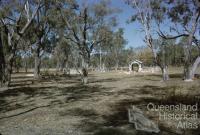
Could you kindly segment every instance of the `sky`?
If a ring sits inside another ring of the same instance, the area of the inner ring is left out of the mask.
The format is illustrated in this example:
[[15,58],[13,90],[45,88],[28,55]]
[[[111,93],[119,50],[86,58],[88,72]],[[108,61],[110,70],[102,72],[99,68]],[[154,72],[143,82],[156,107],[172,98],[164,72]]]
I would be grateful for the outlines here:
[[[125,0],[110,0],[111,2],[111,6],[115,8],[115,7],[121,10],[121,12],[117,14],[118,28],[123,28],[124,30],[124,37],[127,41],[127,47],[136,47],[143,46],[146,44],[143,41],[144,37],[144,33],[141,32],[141,28],[139,24],[137,23],[135,23],[127,24],[127,21],[131,16],[133,12],[133,10],[129,5],[125,4]],[[84,3],[82,2],[93,3],[97,3],[101,0],[77,0],[78,3]],[[9,0],[5,0],[3,1],[7,1]]]
[[[131,16],[133,12],[133,10],[129,5],[125,4],[125,0],[111,0],[111,6],[115,8],[115,7],[121,10],[121,12],[117,14],[118,28],[123,28],[124,30],[124,37],[127,41],[128,42],[126,47],[136,47],[143,46],[146,44],[143,41],[144,35],[141,31],[141,28],[139,24],[137,23],[135,23],[127,24],[127,21]],[[98,0],[76,0],[80,3],[87,1],[89,3],[96,3],[100,1]]]
[[127,24],[127,21],[131,16],[133,12],[133,10],[129,5],[125,4],[124,0],[112,0],[112,6],[119,8],[123,11],[117,16],[119,25],[118,27],[120,27],[124,28],[124,37],[128,42],[127,47],[136,47],[143,46],[146,44],[143,41],[144,35],[145,34],[141,32],[141,26],[137,23],[133,23]]

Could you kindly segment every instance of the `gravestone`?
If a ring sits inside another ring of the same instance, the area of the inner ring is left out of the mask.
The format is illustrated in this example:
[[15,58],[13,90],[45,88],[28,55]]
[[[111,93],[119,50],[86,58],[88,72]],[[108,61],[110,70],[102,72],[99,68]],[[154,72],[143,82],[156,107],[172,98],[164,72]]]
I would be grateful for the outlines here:
[[157,125],[151,120],[144,116],[144,113],[138,108],[134,106],[133,106],[129,109],[128,110],[128,114],[129,122],[134,124],[137,131],[138,130],[154,133],[159,133],[160,131],[158,127],[158,125]]

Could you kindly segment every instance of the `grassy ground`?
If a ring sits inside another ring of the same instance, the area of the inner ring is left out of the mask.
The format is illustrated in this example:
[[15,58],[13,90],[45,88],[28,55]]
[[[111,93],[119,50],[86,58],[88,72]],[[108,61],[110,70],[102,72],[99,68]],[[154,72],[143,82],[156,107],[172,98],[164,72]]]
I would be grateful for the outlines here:
[[160,74],[131,74],[129,75],[119,71],[115,72],[99,73],[94,72],[90,73],[89,81],[90,83],[86,85],[81,85],[79,76],[57,76],[49,75],[44,77],[38,81],[34,81],[32,77],[28,77],[22,73],[13,75],[12,85],[8,88],[0,88],[0,133],[3,135],[91,135],[139,135],[149,135],[150,133],[135,130],[134,126],[128,122],[127,110],[132,104],[143,110],[149,118],[158,122],[161,131],[158,135],[172,135],[176,134],[195,135],[199,135],[200,128],[193,130],[176,129],[172,121],[158,121],[156,114],[148,112],[146,107],[149,102],[157,104],[175,104],[179,103],[188,104],[194,104],[200,100],[200,80],[197,79],[192,82],[184,82],[181,75],[182,69],[178,68],[170,69],[170,81],[162,82]]

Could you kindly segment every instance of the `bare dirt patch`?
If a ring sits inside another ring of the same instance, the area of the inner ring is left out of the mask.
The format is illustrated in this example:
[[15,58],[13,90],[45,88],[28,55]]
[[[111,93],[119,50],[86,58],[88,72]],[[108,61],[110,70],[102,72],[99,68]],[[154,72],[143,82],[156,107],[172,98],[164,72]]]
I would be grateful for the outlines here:
[[[199,87],[200,89],[200,80],[196,80],[193,82],[185,83],[178,74],[173,73],[170,75],[171,80],[167,82],[161,82],[161,74],[143,74],[129,75],[117,72],[109,72],[107,73],[91,73],[89,80],[90,83],[86,85],[81,85],[79,76],[46,76],[39,81],[36,81],[31,77],[24,74],[17,74],[13,75],[12,85],[8,88],[2,88],[0,91],[0,133],[3,135],[42,135],[46,134],[51,135],[88,135],[92,134],[99,135],[135,135],[150,134],[145,132],[135,130],[133,125],[128,122],[127,108],[131,105],[136,105],[144,111],[146,111],[146,105],[150,102],[161,104],[167,104],[183,102],[184,103],[192,104],[199,101],[198,96],[200,96]],[[159,126],[161,130],[160,135],[175,134],[182,134],[183,132],[170,131],[170,127],[164,124],[160,124]],[[183,131],[188,135],[196,135],[199,133],[198,129],[194,130]]]

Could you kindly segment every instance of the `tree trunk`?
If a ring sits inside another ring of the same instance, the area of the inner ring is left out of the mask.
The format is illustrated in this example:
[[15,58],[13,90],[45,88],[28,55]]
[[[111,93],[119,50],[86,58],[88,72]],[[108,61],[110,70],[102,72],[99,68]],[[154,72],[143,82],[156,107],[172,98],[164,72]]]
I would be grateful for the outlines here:
[[38,47],[35,53],[35,62],[34,73],[34,77],[35,79],[39,79],[40,77],[40,67],[41,63],[40,54],[40,50]]
[[184,80],[187,81],[192,81],[192,79],[190,75],[190,65],[189,65],[185,63],[184,68]]
[[115,67],[116,72],[117,71],[119,66],[119,60],[116,60]]
[[[184,56],[185,54],[184,58],[185,56],[184,61],[184,80],[187,81],[192,81],[192,78],[190,77],[192,77],[190,73],[190,69],[191,57],[191,45],[190,47],[191,43],[189,46],[186,42],[184,49]],[[190,40],[192,39],[189,39],[189,44],[191,42],[192,43]],[[190,36],[189,38],[191,38]]]
[[29,72],[28,71],[27,60],[25,60],[25,73]]
[[13,64],[14,56],[13,54],[8,55],[10,56],[5,57],[3,56],[4,57],[1,56],[2,58],[0,58],[1,60],[3,57],[6,58],[2,61],[1,66],[1,86],[9,86],[11,81],[12,68]]
[[163,81],[165,81],[169,80],[168,70],[167,65],[167,61],[166,56],[167,58],[166,53],[166,47],[164,43],[162,46],[162,58],[163,56],[162,61],[163,61],[161,67],[163,79]]
[[167,66],[164,66],[161,68],[163,80],[164,81],[170,80],[169,79],[168,69]]
[[66,64],[67,60],[65,59],[64,59],[61,64],[61,71],[64,73],[62,74],[66,74]]
[[163,81],[165,81],[169,80],[168,68],[167,68],[166,64],[166,60],[167,59],[163,58],[163,64],[161,64],[161,61],[159,57],[158,57],[156,52],[152,49],[152,51],[154,58],[154,65],[155,65],[159,66],[162,72],[162,77]]
[[199,57],[200,55],[200,45],[196,46],[198,47]]
[[193,40],[193,37],[195,33],[198,26],[198,20],[199,22],[200,13],[198,9],[195,16],[195,17],[193,21],[192,28],[189,34],[188,41],[185,45],[184,48],[185,61],[184,66],[184,77],[185,81],[192,81],[192,76],[190,68],[191,58],[191,48]]
[[6,81],[5,75],[5,71],[6,65],[5,67],[6,63],[5,65],[5,59],[3,50],[2,39],[0,35],[0,75],[1,85],[2,87],[5,81]]
[[82,76],[83,74],[82,80],[83,84],[87,84],[88,82],[88,69],[83,67],[82,70]]
[[56,73],[58,73],[60,68],[60,62],[61,61],[57,60],[56,67]]
[[173,54],[173,58],[172,65],[176,66],[178,66],[174,64],[176,64],[176,45],[174,43],[173,47],[173,51],[174,49]]
[[[4,37],[6,41],[4,42],[3,42],[3,35],[1,30],[0,41],[0,72],[1,86],[9,86],[10,84],[11,79],[12,67],[14,59],[16,48],[16,44],[12,47],[14,48],[10,48],[11,44],[8,45],[6,43],[11,43],[10,38],[6,37]],[[6,44],[8,48],[7,52],[5,52],[4,47],[3,43],[5,43]],[[6,33],[7,35],[6,36],[9,34],[7,33]]]
[[9,59],[6,65],[5,72],[5,78],[6,76],[5,85],[8,86],[9,86],[11,81],[12,67],[12,59]]
[[200,63],[200,56],[198,56],[195,61],[191,69],[190,74],[190,78],[192,78],[193,80],[195,73],[195,72],[198,67]]
[[65,67],[64,74],[70,75],[70,68],[68,64],[67,63],[66,61]]
[[88,70],[89,62],[89,58],[83,58],[82,63],[82,80],[83,84],[87,84],[88,82]]

